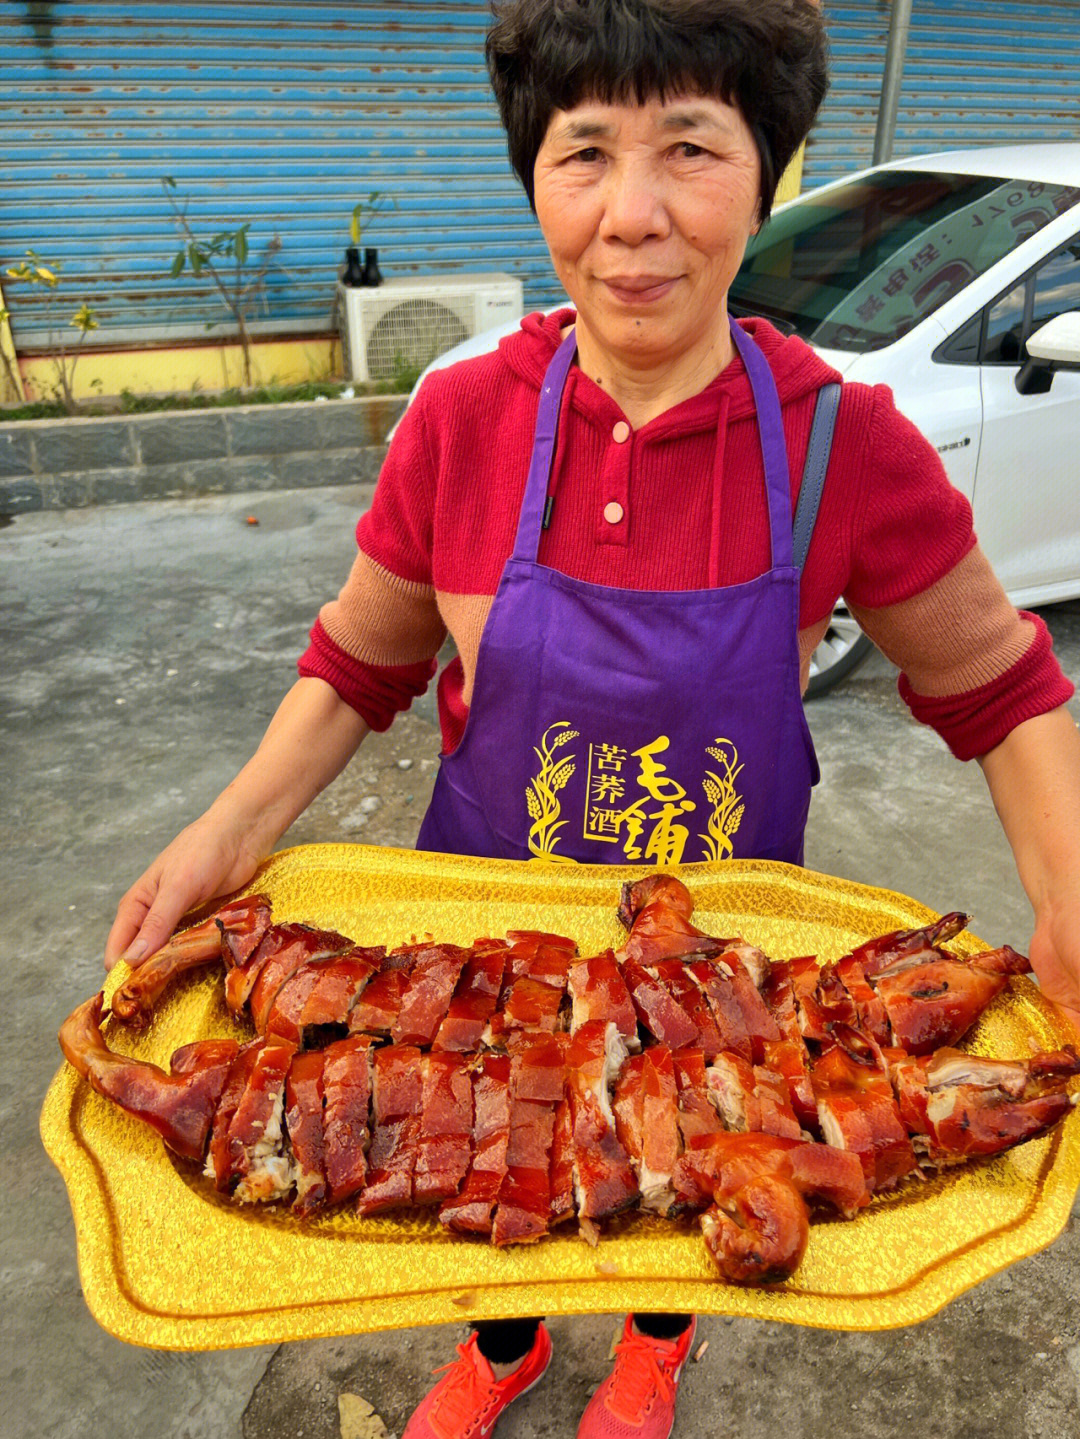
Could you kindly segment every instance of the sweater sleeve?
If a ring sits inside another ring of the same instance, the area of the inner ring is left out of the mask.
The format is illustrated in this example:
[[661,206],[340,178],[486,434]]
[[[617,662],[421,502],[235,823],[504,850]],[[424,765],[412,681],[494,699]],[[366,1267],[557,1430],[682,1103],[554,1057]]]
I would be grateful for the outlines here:
[[385,730],[399,712],[425,691],[436,670],[436,656],[446,636],[431,580],[431,516],[435,482],[424,433],[422,393],[401,420],[381,471],[372,507],[361,519],[356,532],[360,552],[337,599],[323,606],[311,634],[309,647],[298,663],[299,674],[323,679],[375,730]]
[[975,545],[971,508],[965,496],[950,483],[938,453],[916,426],[897,410],[888,386],[875,386],[862,463],[861,489],[852,506],[851,570],[843,592],[848,603],[865,609],[892,606],[925,590],[951,571]]

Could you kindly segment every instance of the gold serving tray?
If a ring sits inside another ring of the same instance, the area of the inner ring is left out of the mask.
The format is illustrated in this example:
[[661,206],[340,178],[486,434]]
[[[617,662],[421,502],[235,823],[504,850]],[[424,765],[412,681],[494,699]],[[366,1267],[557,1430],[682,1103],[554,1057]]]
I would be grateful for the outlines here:
[[[804,1261],[790,1282],[767,1290],[740,1289],[717,1280],[697,1225],[636,1216],[619,1223],[592,1249],[569,1229],[536,1245],[505,1250],[446,1234],[429,1212],[361,1219],[345,1208],[307,1223],[278,1208],[237,1207],[218,1196],[193,1168],[171,1158],[156,1134],[96,1094],[65,1064],[50,1085],[41,1117],[42,1137],[70,1192],[85,1300],[101,1326],[125,1341],[162,1349],[213,1349],[483,1318],[637,1310],[692,1311],[855,1330],[878,1330],[922,1321],[974,1284],[1052,1242],[1065,1225],[1080,1177],[1080,1112],[1052,1133],[1011,1152],[877,1199],[858,1219],[815,1222]],[[515,928],[539,928],[571,935],[584,955],[621,942],[615,911],[620,884],[648,869],[502,862],[351,845],[295,847],[271,858],[248,887],[271,895],[276,921],[301,920],[338,929],[363,944],[396,944],[425,934],[459,944]],[[869,937],[936,917],[912,899],[777,863],[750,861],[682,866],[701,929],[718,934],[740,933],[777,959],[808,953],[834,959]],[[195,1039],[236,1033],[224,1004],[220,970],[211,968],[168,993],[150,1030],[140,1037],[108,1024],[110,1046],[166,1067],[172,1050]],[[1071,1031],[1033,984],[1022,978],[987,1011],[965,1045],[978,1054],[1017,1057],[1068,1041]],[[987,947],[966,931],[950,946],[965,955]],[[119,965],[107,987],[110,993],[125,970]]]

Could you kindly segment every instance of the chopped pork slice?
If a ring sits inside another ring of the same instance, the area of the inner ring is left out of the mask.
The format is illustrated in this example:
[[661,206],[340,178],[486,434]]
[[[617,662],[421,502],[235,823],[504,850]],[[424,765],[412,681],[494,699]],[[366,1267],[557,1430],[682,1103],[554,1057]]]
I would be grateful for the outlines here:
[[639,1170],[644,1144],[644,1110],[643,1071],[646,1054],[641,1053],[631,1056],[623,1063],[616,1078],[612,1103],[617,1138],[630,1159],[635,1172]]
[[761,1113],[757,1097],[753,1066],[742,1056],[731,1052],[725,1052],[717,1057],[707,1071],[706,1077],[709,1096],[726,1130],[738,1133],[757,1132],[761,1131]]
[[694,1046],[702,1049],[709,1060],[726,1048],[711,1007],[703,991],[690,972],[693,963],[675,959],[661,960],[651,971],[660,982],[664,984],[697,1027],[698,1033]]
[[583,1025],[572,1038],[567,1057],[568,1087],[574,1135],[574,1169],[578,1216],[586,1238],[595,1238],[595,1223],[630,1206],[639,1198],[639,1190],[628,1156],[618,1140],[609,1092],[626,1057],[626,1049],[614,1023],[595,1021]]
[[474,1084],[473,1158],[465,1184],[457,1198],[445,1200],[440,1209],[440,1221],[456,1232],[490,1234],[493,1214],[506,1173],[510,1126],[511,1102],[510,1088],[511,1060],[507,1055],[492,1054],[484,1057]]
[[348,1025],[352,1010],[371,980],[379,973],[385,954],[382,946],[353,948],[342,955],[317,962],[317,982],[310,992],[299,1020],[302,1031],[325,1026]]
[[376,1050],[374,1055],[373,1100],[374,1127],[369,1151],[367,1181],[357,1200],[357,1213],[368,1215],[412,1202],[413,1178],[419,1137],[422,1077],[419,1051],[415,1046],[394,1045]]
[[387,956],[387,960],[380,972],[370,980],[350,1012],[348,1022],[350,1033],[364,1033],[379,1036],[388,1036],[399,1012],[402,998],[408,983],[408,971],[392,965],[392,956]]
[[293,1189],[295,1175],[291,1155],[284,1150],[283,1112],[285,1079],[294,1054],[293,1046],[268,1040],[260,1047],[228,1128],[226,1189],[234,1184],[233,1197],[242,1202],[267,1202],[281,1198]]
[[466,963],[446,1014],[440,1025],[433,1042],[433,1049],[461,1052],[472,1051],[478,1047],[487,1024],[495,1010],[501,987],[508,949],[502,945],[489,947],[474,946],[471,956]]
[[391,1031],[394,1042],[430,1046],[440,1025],[445,1017],[462,970],[472,951],[459,946],[447,944],[429,947],[417,955]]
[[493,1243],[499,1247],[514,1243],[531,1243],[541,1238],[547,1230],[550,1220],[551,1191],[550,1184],[550,1156],[554,1135],[554,1105],[512,1098],[510,1116],[510,1131],[506,1155],[506,1172],[501,1185],[491,1233]]
[[293,1207],[301,1216],[313,1213],[325,1202],[327,1195],[325,1156],[323,1133],[324,1120],[323,1051],[316,1050],[309,1053],[295,1055],[286,1077],[285,1092],[285,1119],[296,1172],[296,1197]]
[[718,1038],[712,1045],[714,1055],[723,1052],[739,1054],[749,1062],[753,1052],[751,1039],[747,1031],[742,1008],[738,1001],[728,968],[700,959],[686,963],[686,972],[705,996],[712,1015]]
[[[282,986],[303,964],[321,957],[346,951],[352,947],[352,941],[335,932],[318,930],[302,924],[292,924],[279,927],[288,935],[269,957],[262,957],[279,926],[272,927],[256,953],[248,970],[258,964],[258,973],[248,995],[248,1004],[256,1032],[264,1033],[274,999]],[[232,970],[227,977],[227,985],[248,971]]]
[[696,1049],[682,1049],[672,1053],[678,1098],[678,1123],[684,1147],[690,1148],[709,1135],[720,1132],[722,1128],[717,1112],[708,1096],[706,1062],[703,1051]]
[[439,1203],[457,1194],[470,1166],[473,1122],[473,1088],[470,1060],[455,1053],[428,1053],[422,1060],[422,1107],[413,1188],[414,1204]]
[[366,1035],[352,1035],[331,1044],[324,1051],[323,1087],[325,1092],[324,1139],[325,1164],[330,1203],[339,1202],[360,1192],[367,1178],[366,1156],[370,1141],[369,1116],[372,1093],[373,1038]]
[[622,974],[610,949],[602,954],[575,962],[569,970],[568,985],[572,999],[571,1033],[590,1020],[613,1021],[631,1053],[640,1048],[636,1013]]
[[665,986],[641,964],[631,958],[623,963],[623,976],[640,1022],[658,1041],[672,1048],[679,1048],[696,1044],[698,1040],[698,1027]]
[[642,1207],[664,1215],[669,1211],[676,1198],[672,1183],[672,1174],[681,1149],[677,1113],[677,1087],[671,1052],[666,1047],[657,1045],[646,1050],[642,1079],[643,1101],[643,1148],[638,1178]]
[[573,1129],[569,1101],[564,1097],[556,1104],[554,1118],[554,1130],[550,1163],[550,1226],[554,1227],[574,1216],[573,1154]]

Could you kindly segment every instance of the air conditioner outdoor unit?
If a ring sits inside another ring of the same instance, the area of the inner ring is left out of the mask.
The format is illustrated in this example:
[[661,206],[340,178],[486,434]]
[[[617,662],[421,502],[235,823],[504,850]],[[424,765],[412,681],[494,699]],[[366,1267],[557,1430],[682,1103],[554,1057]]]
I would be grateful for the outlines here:
[[339,283],[337,301],[346,375],[353,380],[364,382],[415,374],[454,346],[486,330],[522,317],[523,311],[522,283],[503,273],[462,273],[388,280],[378,287],[347,287]]

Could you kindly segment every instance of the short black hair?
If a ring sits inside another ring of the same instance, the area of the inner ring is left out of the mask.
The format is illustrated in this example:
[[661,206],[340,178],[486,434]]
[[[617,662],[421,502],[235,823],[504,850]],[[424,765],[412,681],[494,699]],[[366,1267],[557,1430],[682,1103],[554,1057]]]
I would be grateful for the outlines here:
[[486,39],[487,65],[507,136],[510,161],[535,209],[533,168],[553,113],[592,99],[605,103],[624,103],[693,92],[737,107],[750,128],[759,154],[761,172],[760,219],[767,219],[781,175],[807,135],[828,88],[828,49],[824,22],[815,0],[505,0],[492,0],[493,20]]

